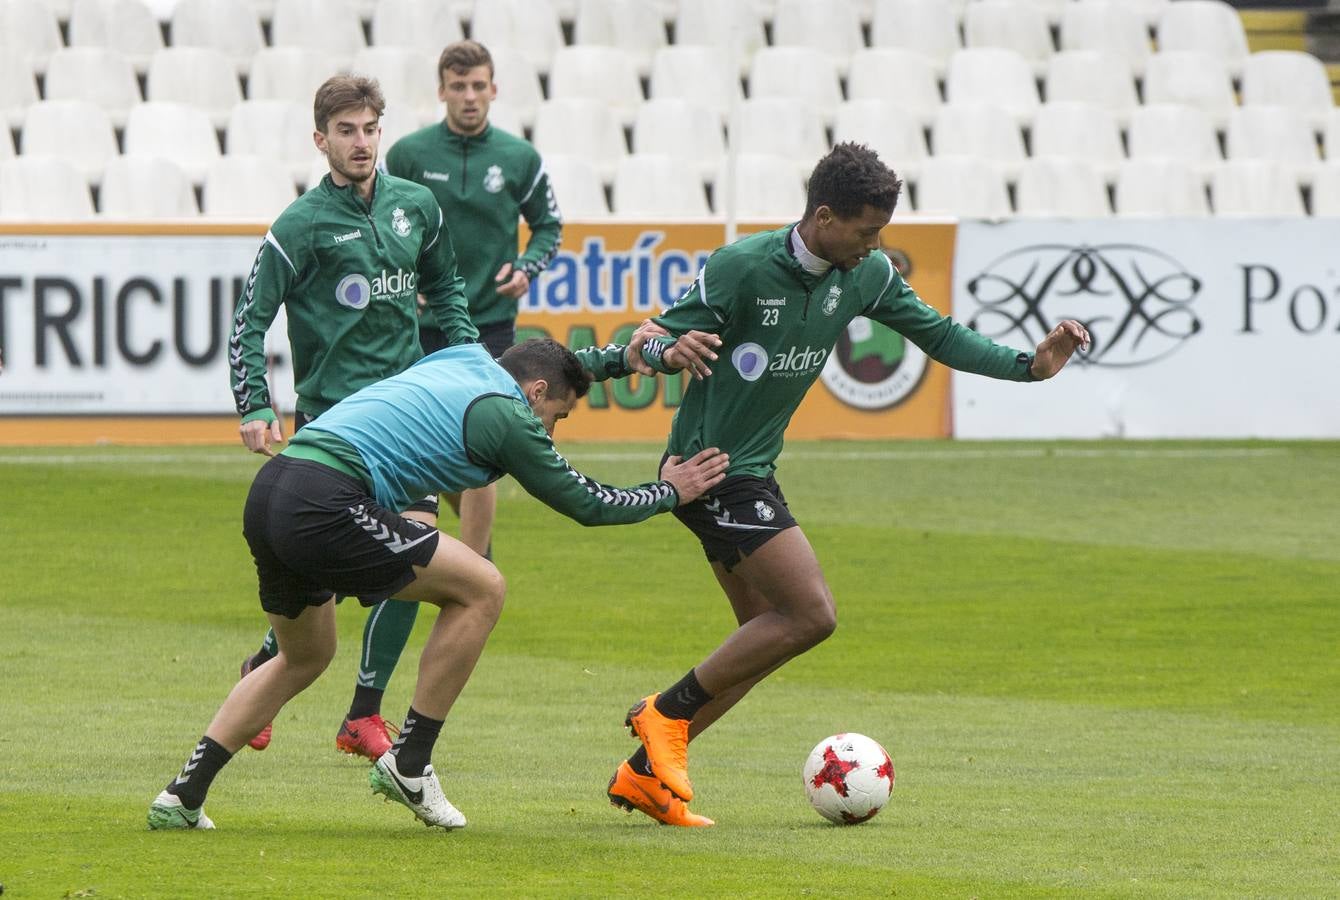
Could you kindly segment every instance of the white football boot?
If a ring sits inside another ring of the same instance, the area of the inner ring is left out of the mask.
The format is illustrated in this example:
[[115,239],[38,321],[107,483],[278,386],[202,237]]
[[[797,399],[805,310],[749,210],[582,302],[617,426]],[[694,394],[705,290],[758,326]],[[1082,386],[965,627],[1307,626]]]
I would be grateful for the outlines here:
[[426,767],[421,777],[410,777],[400,774],[396,766],[396,756],[389,750],[375,762],[369,773],[369,782],[374,792],[406,806],[427,826],[438,826],[449,830],[466,827],[466,818],[446,798],[431,765]]
[[185,807],[177,796],[164,789],[155,799],[149,808],[147,819],[149,829],[154,830],[179,829],[200,829],[213,830],[215,826],[211,819],[204,813],[203,808],[192,810]]

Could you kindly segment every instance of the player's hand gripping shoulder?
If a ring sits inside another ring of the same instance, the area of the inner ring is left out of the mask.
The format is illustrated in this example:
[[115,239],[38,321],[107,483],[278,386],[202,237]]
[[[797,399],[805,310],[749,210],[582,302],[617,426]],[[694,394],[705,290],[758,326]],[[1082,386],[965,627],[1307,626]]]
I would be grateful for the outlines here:
[[267,456],[275,456],[270,447],[271,443],[279,443],[284,440],[282,425],[279,419],[275,418],[268,421],[259,418],[240,424],[239,430],[242,441],[248,450],[255,453],[262,453]]
[[1087,350],[1090,344],[1090,336],[1086,328],[1076,320],[1062,320],[1037,346],[1034,359],[1029,370],[1031,375],[1038,380],[1046,380],[1058,373],[1066,364],[1077,349]]
[[[699,331],[687,331],[666,348],[661,359],[668,369],[675,372],[688,368],[696,379],[701,380],[711,374],[710,363],[718,358],[714,348],[720,347],[721,341],[717,335]],[[629,368],[644,375],[655,375],[655,371],[643,358],[641,352],[644,344],[652,337],[668,337],[670,332],[650,319],[642,322],[634,333],[627,350],[626,357]]]
[[681,505],[691,502],[724,479],[729,462],[729,455],[715,447],[702,450],[686,461],[676,455],[667,458],[660,472],[661,479],[675,487]]

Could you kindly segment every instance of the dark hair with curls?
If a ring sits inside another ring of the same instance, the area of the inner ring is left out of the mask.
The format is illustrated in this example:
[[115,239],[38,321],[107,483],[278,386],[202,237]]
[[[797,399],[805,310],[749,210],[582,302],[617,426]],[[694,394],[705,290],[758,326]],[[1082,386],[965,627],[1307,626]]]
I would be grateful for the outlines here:
[[894,171],[884,164],[873,150],[862,144],[843,142],[835,145],[830,152],[817,163],[808,181],[805,219],[812,217],[820,206],[828,206],[837,217],[847,219],[858,216],[867,205],[891,214],[896,206],[903,184]]
[[553,339],[545,338],[537,338],[524,341],[506,350],[498,361],[520,384],[542,378],[553,388],[566,387],[579,399],[587,394],[591,379],[574,353]]

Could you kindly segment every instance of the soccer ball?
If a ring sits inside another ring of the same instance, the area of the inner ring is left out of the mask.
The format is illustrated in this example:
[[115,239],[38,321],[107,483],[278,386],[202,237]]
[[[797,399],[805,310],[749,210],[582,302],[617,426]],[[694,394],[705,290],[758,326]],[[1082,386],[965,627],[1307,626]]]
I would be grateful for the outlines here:
[[847,825],[863,823],[874,817],[889,799],[895,777],[893,765],[886,751],[878,742],[861,734],[842,733],[823,739],[810,753],[803,769],[804,784],[810,802],[823,817],[837,824]]

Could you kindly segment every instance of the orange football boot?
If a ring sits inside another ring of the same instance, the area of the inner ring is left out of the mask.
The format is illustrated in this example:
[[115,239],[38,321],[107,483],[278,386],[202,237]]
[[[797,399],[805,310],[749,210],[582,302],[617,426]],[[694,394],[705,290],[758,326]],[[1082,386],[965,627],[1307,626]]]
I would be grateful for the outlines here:
[[662,824],[685,827],[706,827],[715,824],[712,819],[692,813],[684,802],[675,796],[655,777],[637,774],[625,760],[618,768],[609,783],[607,794],[611,804],[630,812],[636,809]]
[[672,793],[685,802],[692,801],[693,791],[687,772],[687,755],[689,720],[666,717],[654,708],[660,693],[646,697],[631,708],[625,722],[642,742],[647,753],[653,773]]

